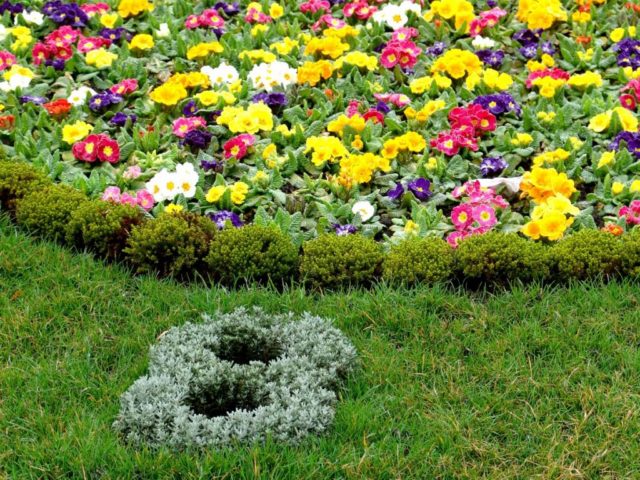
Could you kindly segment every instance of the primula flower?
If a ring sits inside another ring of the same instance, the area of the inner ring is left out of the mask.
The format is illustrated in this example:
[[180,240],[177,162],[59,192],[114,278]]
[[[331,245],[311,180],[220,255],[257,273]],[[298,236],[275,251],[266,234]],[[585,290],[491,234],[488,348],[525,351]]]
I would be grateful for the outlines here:
[[414,195],[417,199],[421,200],[425,200],[429,198],[432,194],[431,189],[431,182],[428,180],[423,178],[419,178],[412,181],[408,183],[408,188]]
[[213,212],[208,214],[209,218],[215,223],[218,229],[223,229],[229,224],[236,228],[243,226],[243,223],[240,218],[236,213],[226,210],[221,210],[223,211]]

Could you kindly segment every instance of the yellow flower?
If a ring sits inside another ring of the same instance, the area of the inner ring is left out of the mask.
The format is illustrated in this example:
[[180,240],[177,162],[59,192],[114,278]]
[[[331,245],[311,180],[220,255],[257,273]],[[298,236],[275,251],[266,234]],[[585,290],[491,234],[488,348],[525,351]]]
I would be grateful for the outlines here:
[[418,224],[412,220],[408,220],[405,225],[404,228],[404,232],[408,234],[416,234],[419,228]]
[[110,67],[113,63],[118,57],[117,54],[110,52],[103,48],[99,48],[99,49],[88,51],[85,58],[87,64],[96,66],[98,68],[105,68]]
[[176,105],[178,102],[187,97],[187,91],[183,86],[179,84],[166,83],[154,89],[150,94],[151,101],[169,106]]
[[516,136],[511,142],[514,146],[521,146],[525,147],[529,145],[533,140],[533,138],[530,134],[526,133],[517,133]]
[[277,19],[281,17],[284,14],[284,10],[282,6],[277,3],[275,3],[270,6],[269,10],[269,14],[273,19]]
[[205,198],[207,202],[211,203],[215,203],[216,202],[223,196],[225,192],[227,187],[223,185],[219,185],[221,186],[215,186],[210,189],[207,193]]
[[236,182],[231,188],[231,199],[234,204],[238,205],[243,203],[249,190],[249,186],[243,182]]
[[72,124],[68,124],[64,126],[62,131],[63,139],[67,144],[72,144],[85,138],[92,130],[94,126],[82,121],[78,121]]
[[107,28],[114,28],[119,18],[119,15],[116,13],[106,13],[100,16],[100,21],[101,25]]
[[617,195],[623,192],[625,187],[625,185],[623,183],[619,182],[613,182],[611,189],[612,194]]
[[164,211],[169,214],[175,214],[180,212],[183,211],[184,207],[183,206],[170,203],[165,207]]
[[635,193],[640,192],[640,180],[634,180],[631,184],[629,189],[631,193]]
[[609,126],[611,119],[611,112],[606,112],[597,115],[591,118],[588,128],[596,132],[601,132],[605,130]]
[[120,0],[118,7],[118,12],[121,17],[126,18],[130,16],[135,16],[147,11],[152,11],[155,7],[147,0]]
[[154,40],[152,36],[148,34],[138,34],[133,37],[128,45],[129,49],[146,50],[153,48],[154,44]]
[[598,163],[597,168],[601,168],[614,162],[615,160],[615,152],[611,151],[607,151],[607,152],[602,153]]
[[540,235],[546,237],[550,240],[558,240],[563,237],[565,231],[573,222],[573,218],[567,218],[561,213],[557,211],[551,211],[539,220]]
[[266,172],[262,170],[258,170],[255,174],[252,179],[252,182],[256,183],[261,182],[268,179],[270,177],[269,176]]

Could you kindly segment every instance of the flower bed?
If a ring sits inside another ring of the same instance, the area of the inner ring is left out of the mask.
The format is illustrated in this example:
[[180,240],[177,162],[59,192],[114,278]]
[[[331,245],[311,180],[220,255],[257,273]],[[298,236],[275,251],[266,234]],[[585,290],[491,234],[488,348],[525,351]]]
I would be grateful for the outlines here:
[[248,442],[265,439],[269,436],[277,440],[297,441],[310,434],[322,433],[332,423],[336,398],[334,391],[354,367],[356,356],[355,349],[342,333],[325,320],[305,314],[295,322],[293,315],[268,315],[256,307],[251,311],[239,309],[229,314],[218,314],[213,317],[205,316],[204,323],[190,324],[168,330],[150,352],[149,374],[137,380],[122,396],[120,412],[114,426],[128,442],[141,446],[170,446],[176,448],[221,446],[235,441]]
[[[226,284],[245,277],[281,280],[297,276],[299,264],[305,276],[335,274],[334,284],[345,284],[345,274],[324,264],[316,273],[308,260],[296,261],[297,249],[309,250],[330,231],[340,236],[360,234],[392,249],[407,239],[437,237],[456,249],[465,241],[494,231],[547,246],[586,229],[618,236],[640,224],[640,136],[636,112],[640,91],[638,4],[596,0],[536,0],[472,2],[465,0],[396,3],[328,1],[192,4],[140,0],[79,4],[54,0],[35,8],[5,1],[0,39],[1,155],[13,162],[27,161],[52,180],[77,188],[92,201],[77,214],[67,191],[45,188],[41,176],[30,201],[26,195],[33,173],[7,166],[0,194],[2,205],[30,230],[95,251],[110,258],[129,257],[138,270],[188,277],[205,271]],[[244,243],[242,252],[231,252],[224,243],[232,244],[245,234],[216,236],[217,231],[250,225],[278,229],[282,235],[261,232],[257,241]],[[458,261],[404,275],[406,281],[472,276],[470,268],[455,266]],[[353,258],[362,284],[399,267],[382,267],[375,248],[364,247],[372,256],[367,265]],[[228,255],[234,255],[234,268],[245,273],[221,271]],[[96,199],[130,207],[108,212]],[[553,276],[557,266],[524,277]],[[626,272],[618,264],[600,273]],[[37,211],[46,197],[53,200],[48,209]],[[247,251],[261,260],[246,264]]]

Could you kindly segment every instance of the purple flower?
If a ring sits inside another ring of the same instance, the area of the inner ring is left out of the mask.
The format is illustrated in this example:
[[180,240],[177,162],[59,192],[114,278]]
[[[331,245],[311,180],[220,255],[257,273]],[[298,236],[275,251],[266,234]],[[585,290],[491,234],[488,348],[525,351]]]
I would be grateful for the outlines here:
[[408,188],[414,195],[417,199],[421,200],[425,200],[429,198],[432,194],[431,190],[430,192],[431,183],[429,180],[422,178],[418,178],[408,183]]
[[357,233],[357,229],[354,225],[350,224],[341,225],[337,223],[333,225],[333,229],[334,227],[335,233],[339,236],[344,236]]
[[403,183],[397,183],[395,187],[387,192],[387,197],[395,201],[399,199],[404,193],[404,188],[402,184]]
[[123,101],[123,97],[117,94],[112,93],[107,91],[95,95],[89,99],[89,107],[92,111],[97,112],[101,112],[107,109],[111,106],[119,103]]
[[210,213],[208,215],[211,220],[215,223],[218,229],[224,229],[228,224],[229,221],[232,226],[237,228],[243,226],[243,223],[240,218],[236,213],[226,210],[222,210],[222,211]]
[[636,158],[640,158],[640,132],[630,132],[624,131],[619,133],[611,143],[610,143],[608,148],[611,150],[619,150],[621,146],[621,142],[624,142],[628,151],[633,154]]
[[613,50],[617,52],[617,64],[621,67],[630,67],[634,70],[640,68],[640,40],[625,38],[614,45]]
[[20,97],[20,101],[22,104],[27,103],[32,103],[37,105],[41,105],[47,102],[47,99],[43,97],[27,95],[25,95]]
[[211,132],[204,130],[195,130],[195,129],[188,132],[184,137],[183,144],[191,147],[197,150],[200,149],[206,149],[209,145],[213,136]]
[[391,109],[386,103],[382,101],[378,101],[375,107],[375,110],[384,114],[390,113]]
[[257,94],[252,97],[252,101],[255,103],[262,102],[269,106],[274,112],[278,112],[281,108],[287,105],[287,99],[285,94],[281,92],[275,92],[269,93],[263,92]]
[[524,29],[515,33],[512,38],[521,44],[522,46],[537,45],[540,39],[542,29],[532,30],[528,29]]
[[426,49],[425,54],[433,56],[437,56],[441,55],[444,51],[446,47],[446,43],[442,42],[435,42],[432,46]]
[[473,104],[481,105],[485,109],[496,115],[500,115],[509,112],[513,112],[517,115],[521,115],[521,108],[509,93],[504,92],[502,93],[479,96],[473,101]]
[[498,50],[494,51],[489,49],[476,51],[476,54],[480,59],[483,63],[492,68],[497,69],[501,67],[504,60],[505,55],[502,50]]
[[531,45],[527,45],[520,48],[519,51],[526,59],[531,59],[536,57],[537,55],[537,45],[533,44],[529,44]]
[[221,169],[221,164],[217,161],[214,159],[211,160],[203,159],[200,162],[200,166],[205,172],[210,171],[217,171]]
[[507,162],[501,157],[487,157],[482,160],[480,166],[480,170],[483,177],[489,177],[498,175],[505,169],[509,166]]
[[63,59],[57,59],[53,58],[55,59],[48,59],[44,62],[46,66],[50,66],[56,70],[59,71],[63,70],[65,66],[65,60]]
[[184,116],[189,117],[191,117],[197,115],[198,111],[196,102],[192,100],[190,100],[183,108],[182,112]]
[[123,38],[126,39],[131,35],[122,27],[112,28],[104,28],[99,31],[99,36],[103,38],[111,41],[114,43],[120,42]]
[[60,2],[48,2],[43,10],[48,17],[59,25],[67,25],[84,29],[89,21],[87,14],[81,9],[79,5],[75,3],[63,4]]
[[552,43],[553,42],[547,41],[540,43],[541,51],[549,55],[554,55],[556,51],[555,52],[555,48]]
[[122,127],[126,125],[127,120],[131,119],[131,123],[135,123],[138,117],[134,114],[128,114],[121,112],[117,112],[110,121],[111,124]]
[[230,17],[238,14],[240,10],[238,2],[228,3],[221,1],[216,3],[213,7],[215,9],[220,13],[224,13],[225,16]]
[[24,11],[24,5],[20,3],[13,4],[7,0],[0,4],[0,15],[2,15],[6,12],[8,12],[12,15],[16,15]]

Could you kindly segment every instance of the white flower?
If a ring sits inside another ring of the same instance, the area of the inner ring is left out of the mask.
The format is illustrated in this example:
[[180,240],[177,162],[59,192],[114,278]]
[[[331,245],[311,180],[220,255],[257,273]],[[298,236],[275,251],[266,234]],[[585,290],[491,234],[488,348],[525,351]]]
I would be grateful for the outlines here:
[[167,23],[164,23],[160,24],[158,29],[155,31],[155,35],[160,38],[169,37],[171,34],[170,30]]
[[44,21],[44,15],[41,13],[37,11],[33,10],[34,11],[24,12],[21,14],[25,21],[29,24],[42,25]]
[[494,47],[496,44],[496,42],[489,38],[481,37],[483,36],[478,35],[473,39],[472,44],[475,49],[488,49]]
[[77,106],[81,106],[85,104],[87,100],[87,98],[96,95],[96,91],[86,86],[82,86],[72,91],[67,99],[72,105]]
[[420,15],[421,11],[421,7],[418,4],[411,1],[405,0],[400,4],[400,8],[404,10],[405,14],[406,13],[410,11],[414,12],[416,15]]
[[178,189],[178,193],[182,193],[187,198],[191,198],[195,195],[196,189],[196,185],[199,179],[199,176],[192,163],[187,162],[183,164],[179,164],[176,166],[175,179]]
[[155,202],[161,202],[169,198],[166,191],[165,186],[167,182],[171,175],[166,169],[162,169],[162,170],[152,177],[145,185],[146,190],[150,192],[153,195]]
[[4,26],[5,25],[0,24],[0,42],[5,40],[9,33],[8,29]]
[[239,79],[239,73],[234,67],[227,64],[223,62],[218,67],[214,68],[207,66],[202,67],[201,72],[209,77],[212,85],[216,86],[217,85],[229,84],[233,83]]
[[480,186],[484,188],[489,187],[495,187],[500,185],[504,185],[511,193],[517,193],[520,189],[520,185],[522,178],[521,176],[517,177],[512,177],[504,178],[502,177],[490,179],[482,178],[484,179],[479,179]]
[[248,78],[253,84],[256,89],[263,89],[270,92],[278,85],[285,87],[297,83],[297,71],[284,62],[280,61],[275,61],[271,63],[262,63],[255,65],[249,73]]
[[7,92],[12,91],[18,88],[24,88],[28,87],[31,81],[31,77],[23,75],[17,73],[13,73],[8,81],[0,82],[0,90]]
[[388,4],[373,14],[372,19],[376,22],[381,23],[385,23],[394,30],[404,27],[408,21],[407,12],[411,11],[420,14],[421,8],[416,4],[409,1],[405,1],[398,5]]
[[353,204],[352,213],[356,214],[360,216],[362,221],[365,222],[372,218],[375,212],[374,206],[368,201],[359,201]]

